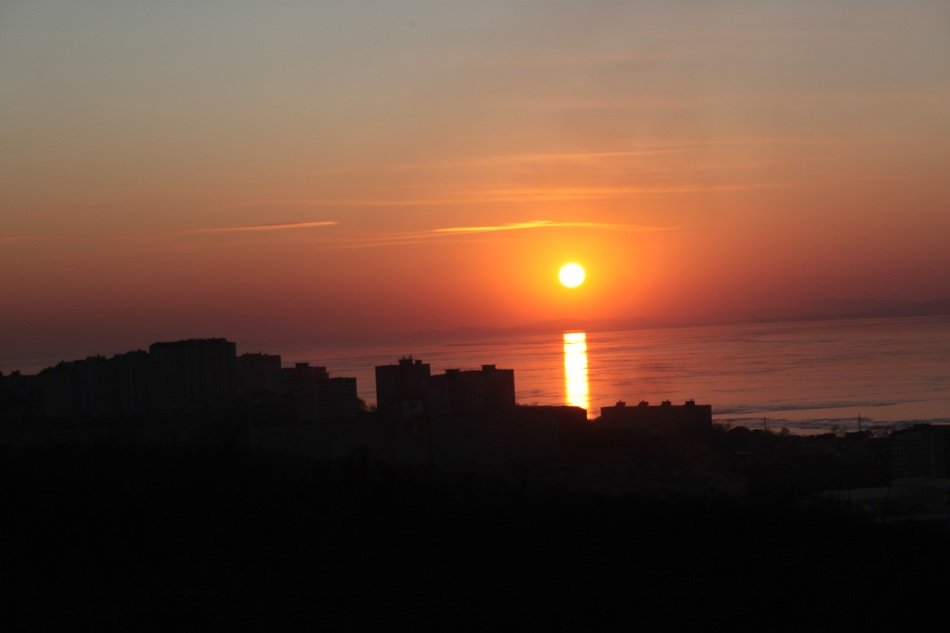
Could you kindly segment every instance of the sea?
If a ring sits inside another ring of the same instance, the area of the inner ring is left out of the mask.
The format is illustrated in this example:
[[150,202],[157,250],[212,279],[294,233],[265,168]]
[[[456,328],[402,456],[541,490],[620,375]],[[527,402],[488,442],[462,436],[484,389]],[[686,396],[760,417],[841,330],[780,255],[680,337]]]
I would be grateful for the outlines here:
[[717,325],[614,331],[565,330],[533,335],[493,334],[445,336],[422,343],[419,339],[282,350],[285,362],[304,361],[327,367],[331,375],[356,377],[360,397],[370,406],[375,404],[374,366],[394,363],[407,355],[431,365],[433,374],[450,369],[480,369],[484,364],[514,370],[517,402],[527,405],[572,405],[584,407],[592,420],[600,415],[600,408],[620,401],[681,404],[688,400],[711,405],[715,423],[803,434],[865,430],[922,423],[950,423],[950,316]]

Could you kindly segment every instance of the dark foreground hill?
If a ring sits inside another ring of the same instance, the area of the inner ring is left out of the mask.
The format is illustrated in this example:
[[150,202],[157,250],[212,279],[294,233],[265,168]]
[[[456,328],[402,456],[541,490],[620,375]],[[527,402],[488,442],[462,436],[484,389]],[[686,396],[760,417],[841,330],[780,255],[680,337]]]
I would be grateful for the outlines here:
[[872,525],[821,510],[787,506],[758,507],[750,501],[696,497],[658,500],[522,487],[481,477],[428,477],[424,472],[380,466],[355,458],[330,465],[304,458],[243,456],[210,450],[71,448],[4,449],[1,456],[3,529],[1,543],[4,616],[18,630],[74,629],[89,623],[101,630],[316,629],[349,630],[365,624],[384,631],[396,628],[445,631],[566,628],[576,631],[728,627],[759,624],[764,630],[871,626],[886,617],[924,609],[942,590],[929,579],[948,570],[950,547],[945,535],[920,527]]

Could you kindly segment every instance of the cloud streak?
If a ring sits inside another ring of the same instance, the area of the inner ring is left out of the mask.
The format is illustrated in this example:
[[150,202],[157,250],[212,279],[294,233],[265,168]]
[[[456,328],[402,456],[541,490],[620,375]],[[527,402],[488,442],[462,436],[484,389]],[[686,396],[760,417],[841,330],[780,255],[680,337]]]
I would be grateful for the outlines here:
[[530,220],[526,221],[489,225],[443,227],[421,231],[388,234],[357,238],[336,244],[334,248],[364,248],[397,246],[430,243],[436,240],[465,238],[494,233],[546,229],[563,229],[568,228],[607,231],[630,232],[655,232],[672,230],[673,227],[577,221]]
[[440,235],[486,233],[492,232],[559,228],[579,228],[601,230],[624,231],[651,231],[668,230],[664,227],[654,227],[593,222],[535,220],[531,221],[478,226],[445,227],[432,230],[431,234]]
[[271,224],[249,225],[226,227],[219,227],[196,229],[189,231],[189,233],[198,234],[233,233],[244,233],[267,232],[305,229],[331,226],[339,224],[335,221],[306,221],[300,222]]
[[[310,238],[314,247],[333,250],[416,245],[450,239],[459,240],[469,237],[474,239],[489,234],[518,231],[566,229],[574,229],[621,232],[653,232],[673,230],[673,227],[582,221],[537,220],[484,225],[442,227],[412,231],[381,232],[366,234],[361,232],[326,235]],[[314,221],[308,222],[209,228],[190,230],[187,234],[238,234],[324,227],[340,224],[335,221]],[[190,250],[205,247],[196,245],[180,246],[174,250]],[[252,245],[254,240],[243,240],[232,245]]]

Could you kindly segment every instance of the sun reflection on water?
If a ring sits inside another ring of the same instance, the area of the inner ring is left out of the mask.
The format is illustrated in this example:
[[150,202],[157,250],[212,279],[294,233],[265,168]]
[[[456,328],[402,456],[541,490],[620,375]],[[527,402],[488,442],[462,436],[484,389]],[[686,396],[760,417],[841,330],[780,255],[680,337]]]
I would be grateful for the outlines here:
[[583,408],[589,412],[590,402],[588,376],[588,366],[586,333],[582,332],[563,333],[564,351],[565,385],[566,400],[569,405]]

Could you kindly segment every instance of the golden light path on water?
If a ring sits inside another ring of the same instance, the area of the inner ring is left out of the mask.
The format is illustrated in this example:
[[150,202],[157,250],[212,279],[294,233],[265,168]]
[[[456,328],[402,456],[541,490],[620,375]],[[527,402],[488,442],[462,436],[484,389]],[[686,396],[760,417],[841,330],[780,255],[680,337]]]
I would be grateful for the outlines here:
[[583,408],[589,412],[590,402],[588,376],[588,361],[587,354],[586,333],[582,332],[563,333],[564,351],[565,385],[566,400],[569,405]]

